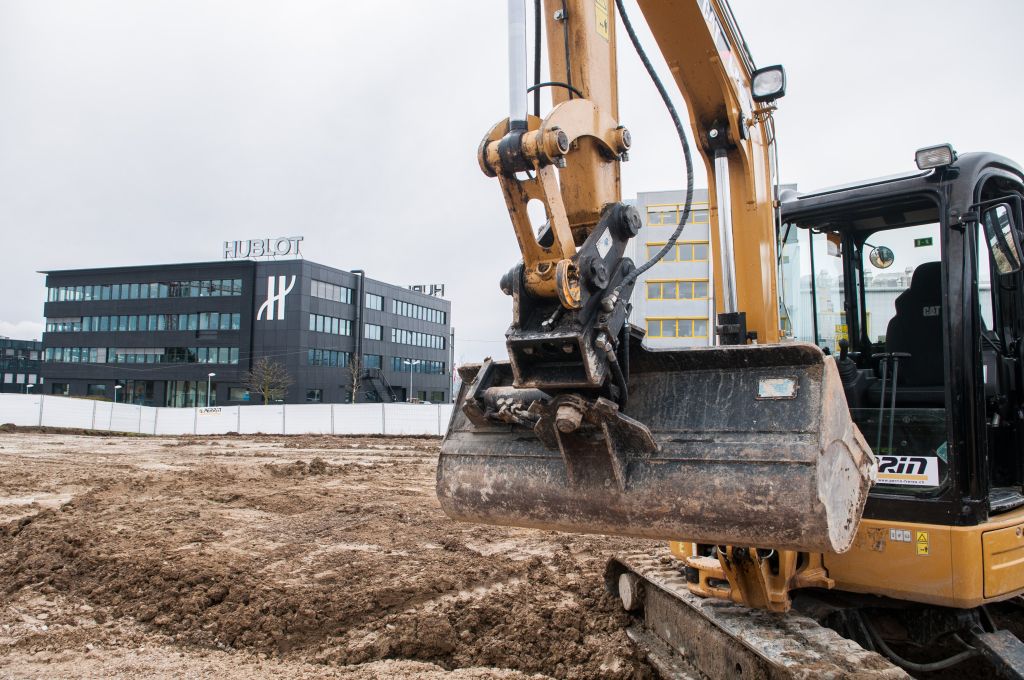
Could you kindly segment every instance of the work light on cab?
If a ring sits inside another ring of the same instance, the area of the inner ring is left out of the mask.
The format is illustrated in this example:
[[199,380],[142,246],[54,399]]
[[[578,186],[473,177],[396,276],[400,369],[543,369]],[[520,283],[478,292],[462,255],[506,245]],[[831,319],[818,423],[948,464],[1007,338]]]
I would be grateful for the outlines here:
[[756,70],[752,75],[751,95],[755,102],[762,103],[773,101],[785,95],[786,81],[784,68],[780,65],[773,65]]
[[921,148],[915,152],[915,160],[917,167],[921,170],[943,167],[950,165],[957,159],[957,155],[950,143]]

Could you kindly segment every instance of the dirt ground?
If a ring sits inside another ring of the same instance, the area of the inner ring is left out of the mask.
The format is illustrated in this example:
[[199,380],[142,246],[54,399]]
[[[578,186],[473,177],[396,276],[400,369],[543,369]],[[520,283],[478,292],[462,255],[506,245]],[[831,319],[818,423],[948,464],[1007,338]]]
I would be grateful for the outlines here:
[[325,437],[111,437],[16,432],[0,434],[0,677],[374,678],[650,678],[651,672],[624,634],[625,619],[616,601],[604,593],[601,576],[607,556],[619,551],[662,547],[654,543],[452,523],[442,514],[433,492],[438,439]]

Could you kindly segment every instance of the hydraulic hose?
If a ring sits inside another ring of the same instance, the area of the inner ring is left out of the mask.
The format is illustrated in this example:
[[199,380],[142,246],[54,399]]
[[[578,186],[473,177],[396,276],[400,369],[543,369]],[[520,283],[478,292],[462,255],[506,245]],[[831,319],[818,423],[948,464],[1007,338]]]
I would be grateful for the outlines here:
[[928,663],[918,663],[910,661],[897,654],[889,647],[878,633],[868,618],[862,618],[863,622],[871,638],[883,654],[905,670],[917,673],[938,671],[946,669],[979,655],[979,650],[972,648],[964,651],[942,660]]
[[678,135],[682,147],[686,170],[686,195],[682,213],[680,215],[676,228],[664,246],[644,264],[627,275],[613,291],[610,297],[617,301],[623,288],[631,284],[663,258],[674,247],[686,224],[689,220],[692,204],[694,177],[693,164],[689,145],[684,128],[676,109],[666,89],[642,47],[635,31],[624,8],[623,0],[616,0],[616,6],[630,40],[663,101],[668,111]]

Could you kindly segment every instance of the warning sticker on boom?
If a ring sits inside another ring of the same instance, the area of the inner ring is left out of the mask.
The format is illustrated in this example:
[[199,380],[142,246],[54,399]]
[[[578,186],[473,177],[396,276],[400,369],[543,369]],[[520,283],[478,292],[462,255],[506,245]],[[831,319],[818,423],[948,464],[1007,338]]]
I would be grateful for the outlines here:
[[608,0],[595,0],[596,16],[596,25],[598,34],[607,40],[609,39],[609,21]]
[[939,475],[938,458],[933,456],[903,456],[881,455],[877,456],[878,464],[878,484],[884,484],[910,486],[939,486]]

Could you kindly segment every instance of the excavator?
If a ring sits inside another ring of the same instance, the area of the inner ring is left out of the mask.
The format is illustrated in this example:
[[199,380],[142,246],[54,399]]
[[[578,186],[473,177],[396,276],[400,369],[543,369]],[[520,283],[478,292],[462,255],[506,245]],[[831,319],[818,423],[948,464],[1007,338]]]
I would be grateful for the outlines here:
[[[1024,647],[1012,629],[1024,589],[1024,250],[1024,172],[1014,161],[989,153],[959,154],[948,144],[919,149],[911,172],[810,193],[779,189],[774,116],[787,84],[782,66],[757,68],[726,0],[637,0],[687,107],[693,143],[707,167],[715,316],[710,347],[658,350],[644,346],[644,330],[631,321],[633,287],[674,248],[690,218],[695,170],[688,135],[620,0],[534,0],[533,83],[529,84],[526,0],[508,0],[509,115],[489,129],[476,152],[483,174],[498,179],[522,256],[498,282],[513,304],[504,360],[461,366],[462,386],[437,465],[437,494],[443,510],[453,519],[489,524],[667,540],[670,555],[618,554],[607,563],[606,584],[636,620],[628,632],[664,677],[901,677],[946,671],[1024,677]],[[686,171],[686,193],[673,230],[661,247],[636,248],[644,217],[621,199],[620,173],[633,141],[619,120],[616,49],[619,21],[656,86],[677,130]],[[553,108],[541,117],[540,91],[548,89]],[[549,78],[542,80],[541,46],[546,42]],[[651,254],[644,263],[627,256],[638,251]]]

